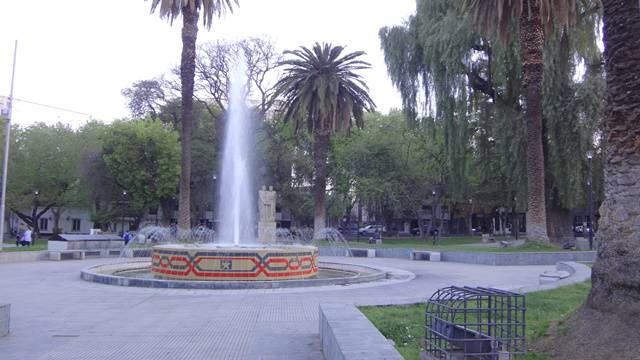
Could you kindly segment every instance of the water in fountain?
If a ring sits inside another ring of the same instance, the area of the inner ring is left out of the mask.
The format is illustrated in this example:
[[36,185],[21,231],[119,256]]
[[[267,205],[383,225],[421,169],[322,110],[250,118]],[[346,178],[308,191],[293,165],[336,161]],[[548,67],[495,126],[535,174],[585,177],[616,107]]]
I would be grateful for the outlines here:
[[221,217],[221,225],[219,229],[221,243],[232,243],[237,245],[242,241],[252,243],[255,239],[254,229],[255,225],[255,205],[254,188],[252,183],[253,175],[251,171],[251,155],[253,147],[252,131],[253,125],[244,102],[245,96],[246,71],[243,61],[239,61],[233,74],[228,117],[227,121],[221,168],[220,201],[218,210]]
[[280,228],[276,230],[276,244],[293,245],[312,245],[317,247],[326,249],[330,255],[334,255],[351,256],[351,251],[348,242],[340,232],[333,228],[325,228],[321,233],[320,237],[314,237],[314,233],[313,229],[309,228],[296,229],[292,230],[284,228]]
[[217,242],[217,236],[215,231],[204,226],[200,226],[193,228],[189,231],[179,231],[174,227],[150,226],[145,226],[136,232],[132,232],[132,239],[124,248],[120,256],[122,258],[149,256],[152,246],[166,244],[192,244],[196,246],[200,244],[209,244]]

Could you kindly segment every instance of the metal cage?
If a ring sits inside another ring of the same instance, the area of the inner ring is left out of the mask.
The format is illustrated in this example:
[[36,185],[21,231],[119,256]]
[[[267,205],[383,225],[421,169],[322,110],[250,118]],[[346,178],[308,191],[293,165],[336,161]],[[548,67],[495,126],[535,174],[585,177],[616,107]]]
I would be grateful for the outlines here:
[[525,336],[525,297],[520,294],[492,288],[451,286],[437,290],[427,302],[425,316],[425,332],[424,347],[427,358],[436,359],[466,359],[503,360],[524,359],[526,351]]

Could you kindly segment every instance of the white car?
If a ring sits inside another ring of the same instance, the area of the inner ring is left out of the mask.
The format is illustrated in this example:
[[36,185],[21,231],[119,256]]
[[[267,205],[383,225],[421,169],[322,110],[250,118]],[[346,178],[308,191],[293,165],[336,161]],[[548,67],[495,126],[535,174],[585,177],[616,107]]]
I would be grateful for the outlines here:
[[362,236],[371,236],[379,232],[383,232],[383,226],[381,225],[368,225],[364,227],[359,229],[358,233]]

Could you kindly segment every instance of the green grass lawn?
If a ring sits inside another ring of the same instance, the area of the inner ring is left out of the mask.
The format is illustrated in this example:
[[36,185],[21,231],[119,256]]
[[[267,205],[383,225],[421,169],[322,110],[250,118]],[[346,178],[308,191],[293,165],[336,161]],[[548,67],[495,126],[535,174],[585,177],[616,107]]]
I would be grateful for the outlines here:
[[[31,246],[23,246],[7,248],[3,248],[2,251],[7,252],[29,251],[38,251],[47,250],[47,240],[38,240],[35,245]],[[15,240],[8,242],[5,239],[5,243],[11,243],[15,243]]]
[[[560,325],[558,331],[562,331],[562,322],[583,303],[590,288],[590,281],[546,291],[531,293],[526,295],[526,339],[527,343],[533,342],[545,335],[554,321]],[[406,306],[372,307],[359,307],[366,317],[379,329],[384,336],[394,341],[397,349],[406,360],[419,359],[419,354],[422,348],[422,338],[424,334],[424,318],[425,304]],[[542,353],[528,353],[526,358],[534,360],[550,359],[547,355]]]
[[[383,238],[382,244],[368,244],[367,239],[363,238],[359,242],[349,238],[349,246],[353,248],[402,248],[431,249],[439,251],[485,252],[543,252],[562,251],[559,247],[551,244],[547,245],[543,244],[527,243],[523,245],[504,248],[498,247],[482,246],[481,237],[475,236],[464,236],[460,237],[442,237],[434,246],[431,238],[422,239],[420,238]],[[499,242],[502,238],[496,238]],[[472,245],[477,243],[477,247]],[[510,237],[505,239],[512,240]]]

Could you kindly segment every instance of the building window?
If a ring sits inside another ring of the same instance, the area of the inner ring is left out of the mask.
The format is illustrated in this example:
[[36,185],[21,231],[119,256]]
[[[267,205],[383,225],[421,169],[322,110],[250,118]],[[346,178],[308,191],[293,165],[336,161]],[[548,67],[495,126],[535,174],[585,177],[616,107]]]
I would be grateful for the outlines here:
[[73,219],[72,222],[72,231],[80,231],[80,227],[81,221],[80,219]]
[[48,230],[48,219],[46,218],[41,218],[39,228],[42,230]]

